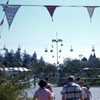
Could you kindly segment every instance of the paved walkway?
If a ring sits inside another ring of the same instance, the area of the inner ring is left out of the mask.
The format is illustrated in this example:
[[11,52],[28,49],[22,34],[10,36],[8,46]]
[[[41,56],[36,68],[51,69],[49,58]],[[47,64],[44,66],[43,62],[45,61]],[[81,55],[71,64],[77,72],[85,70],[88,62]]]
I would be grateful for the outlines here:
[[[92,99],[90,100],[100,100],[100,87],[92,87],[90,88],[92,95]],[[58,87],[54,85],[52,85],[54,93],[55,93],[56,99],[57,100],[61,100],[61,93],[60,95],[62,88],[63,87]],[[34,92],[39,88],[38,85],[38,83],[35,89],[32,83],[32,85],[31,88],[27,90],[27,93],[28,97],[33,98]]]

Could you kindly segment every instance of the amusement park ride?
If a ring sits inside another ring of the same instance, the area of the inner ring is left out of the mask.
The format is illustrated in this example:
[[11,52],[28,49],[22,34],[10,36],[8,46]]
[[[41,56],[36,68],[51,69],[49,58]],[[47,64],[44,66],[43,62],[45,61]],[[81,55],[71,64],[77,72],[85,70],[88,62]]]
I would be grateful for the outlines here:
[[[61,51],[63,50],[58,48],[59,47],[58,44],[61,43],[60,45],[61,47],[60,48],[63,46],[63,40],[62,39],[58,39],[58,34],[56,32],[56,39],[52,39],[52,44],[50,52],[52,53],[55,53],[54,52],[53,48],[54,49],[53,43],[56,43],[56,56],[54,56],[54,54],[52,56],[52,58],[56,57],[56,65],[58,68],[59,64],[59,60],[60,56],[59,53],[63,52]],[[95,48],[93,44],[91,52],[92,51],[94,54],[95,52]],[[73,52],[73,48],[71,44],[70,48],[70,52]],[[46,48],[48,47],[45,48],[45,53],[46,53],[50,51]],[[83,55],[81,54],[79,54],[79,58],[81,58],[82,60]],[[54,62],[54,64],[55,64],[55,63]]]
[[[60,58],[59,53],[63,52],[62,51],[62,49],[57,48],[59,47],[58,44],[61,43],[60,45],[62,48],[63,44],[62,42],[64,41],[62,39],[58,39],[58,34],[56,32],[56,39],[52,39],[52,43],[56,43],[56,66],[58,67],[59,63],[58,58]],[[54,52],[53,48],[55,47],[52,45],[51,48],[50,52],[53,53]],[[70,51],[71,52],[73,52],[73,49],[71,44]],[[45,49],[46,54],[48,51],[47,46]],[[55,56],[53,55],[52,56],[53,59]]]

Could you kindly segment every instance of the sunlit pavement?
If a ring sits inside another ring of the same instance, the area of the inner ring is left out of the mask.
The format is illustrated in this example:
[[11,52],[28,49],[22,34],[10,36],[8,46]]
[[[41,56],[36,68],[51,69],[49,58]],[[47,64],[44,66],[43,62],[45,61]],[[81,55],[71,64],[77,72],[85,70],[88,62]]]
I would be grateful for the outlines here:
[[[91,87],[90,90],[92,94],[92,99],[90,100],[100,100],[100,87]],[[61,93],[62,87],[57,87],[56,85],[52,84],[53,90],[54,94],[55,92],[56,100],[61,100]],[[27,90],[27,93],[28,97],[33,98],[34,93],[39,87],[37,83],[36,88],[34,88],[33,83],[32,81],[31,83],[31,88]]]

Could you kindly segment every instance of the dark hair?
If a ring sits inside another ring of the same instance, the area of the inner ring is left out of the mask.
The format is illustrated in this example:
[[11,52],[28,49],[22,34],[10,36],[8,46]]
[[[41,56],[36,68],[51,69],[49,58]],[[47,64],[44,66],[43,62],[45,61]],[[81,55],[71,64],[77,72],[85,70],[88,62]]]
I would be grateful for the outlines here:
[[44,80],[40,80],[38,84],[41,88],[47,86],[47,84]]
[[45,80],[49,80],[48,76],[46,79],[45,77]]
[[87,86],[87,89],[90,89],[90,86]]
[[83,85],[83,82],[81,81],[79,81],[79,85]]
[[79,77],[75,80],[78,81],[80,80],[80,77]]

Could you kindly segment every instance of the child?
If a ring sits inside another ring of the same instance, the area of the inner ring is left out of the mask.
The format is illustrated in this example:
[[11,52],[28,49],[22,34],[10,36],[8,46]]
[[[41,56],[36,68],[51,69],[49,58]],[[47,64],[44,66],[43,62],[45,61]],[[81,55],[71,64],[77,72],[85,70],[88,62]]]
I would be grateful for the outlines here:
[[55,100],[55,94],[53,92],[51,85],[47,85],[47,89],[49,89],[51,93],[51,100]]
[[92,97],[91,90],[90,92],[90,88],[91,87],[87,86],[88,94],[88,100],[90,100]]

